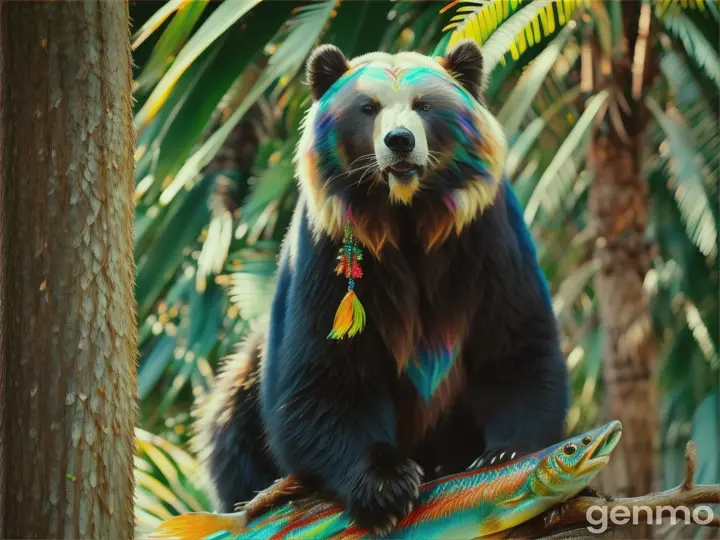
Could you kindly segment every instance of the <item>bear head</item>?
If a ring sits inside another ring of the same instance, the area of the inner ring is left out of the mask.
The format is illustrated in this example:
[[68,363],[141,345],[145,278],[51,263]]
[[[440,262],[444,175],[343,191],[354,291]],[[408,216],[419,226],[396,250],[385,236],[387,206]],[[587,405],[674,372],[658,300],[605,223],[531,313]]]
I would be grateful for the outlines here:
[[495,200],[507,151],[502,128],[482,103],[482,54],[473,41],[462,41],[444,57],[433,58],[413,52],[367,54],[348,61],[339,49],[331,45],[323,45],[313,52],[307,64],[307,80],[314,100],[303,122],[301,139],[296,154],[297,173],[302,193],[306,198],[314,233],[340,237],[349,212],[354,216],[356,237],[377,256],[386,242],[394,243],[391,207],[420,205],[428,209],[424,218],[426,250],[432,249],[454,231],[458,233]]

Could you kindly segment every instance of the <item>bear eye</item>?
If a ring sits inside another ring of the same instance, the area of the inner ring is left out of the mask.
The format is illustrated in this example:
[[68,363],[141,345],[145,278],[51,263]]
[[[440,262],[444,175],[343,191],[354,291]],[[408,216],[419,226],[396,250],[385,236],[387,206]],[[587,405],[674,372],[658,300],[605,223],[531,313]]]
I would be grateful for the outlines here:
[[588,436],[587,436],[583,438],[581,442],[585,446],[589,445],[592,440],[592,437]]
[[421,111],[425,112],[429,111],[432,107],[429,103],[417,102],[415,105],[415,109]]
[[566,456],[570,456],[574,455],[577,451],[578,450],[578,446],[577,445],[573,443],[569,443],[563,447],[563,452]]
[[367,104],[363,106],[362,111],[367,115],[372,115],[376,113],[377,111],[377,106],[374,104]]

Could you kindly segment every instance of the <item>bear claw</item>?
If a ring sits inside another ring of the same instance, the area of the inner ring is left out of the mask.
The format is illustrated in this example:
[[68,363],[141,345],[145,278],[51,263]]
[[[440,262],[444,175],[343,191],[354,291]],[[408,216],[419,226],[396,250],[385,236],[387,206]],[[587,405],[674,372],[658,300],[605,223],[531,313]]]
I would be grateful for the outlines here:
[[486,466],[490,466],[499,465],[506,462],[511,461],[522,456],[526,453],[504,449],[503,450],[496,449],[486,452],[471,463],[467,470],[477,469]]

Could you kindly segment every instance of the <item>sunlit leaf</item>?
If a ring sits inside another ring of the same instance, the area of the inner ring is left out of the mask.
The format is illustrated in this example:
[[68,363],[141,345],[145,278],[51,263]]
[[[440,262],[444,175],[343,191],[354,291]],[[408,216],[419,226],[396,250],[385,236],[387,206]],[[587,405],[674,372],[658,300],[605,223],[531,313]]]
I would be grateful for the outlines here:
[[134,92],[141,91],[157,82],[182,46],[205,9],[208,0],[194,0],[181,6],[169,24],[156,44],[150,57],[145,64],[143,69],[136,79],[134,85]]
[[159,8],[143,25],[131,38],[132,46],[132,51],[136,49],[156,30],[161,26],[164,21],[185,4],[192,0],[169,0]]
[[146,102],[135,118],[136,130],[141,131],[153,117],[166,100],[171,90],[180,77],[196,58],[238,20],[260,2],[260,0],[246,0],[234,1],[230,0],[222,3],[218,6],[182,49],[168,71],[159,82]]
[[652,98],[647,98],[646,103],[650,111],[667,136],[670,144],[671,159],[670,163],[677,186],[674,191],[674,195],[683,215],[688,233],[693,239],[702,253],[708,255],[715,254],[717,250],[717,226],[710,207],[711,203],[705,191],[702,170],[698,162],[698,154],[696,150],[692,135],[687,128],[666,114]]
[[319,3],[306,6],[300,11],[293,23],[289,34],[269,60],[266,68],[258,80],[242,102],[225,121],[217,131],[189,158],[160,198],[161,205],[169,203],[178,191],[198,173],[216,154],[231,131],[255,102],[280,76],[300,66],[308,55],[335,6],[336,0],[326,0]]
[[519,80],[518,83],[510,94],[497,116],[498,120],[503,127],[508,138],[512,137],[519,127],[548,73],[559,56],[565,43],[572,32],[573,28],[567,27],[554,39],[532,63]]
[[589,99],[585,110],[556,153],[550,165],[546,168],[526,206],[524,217],[526,222],[530,225],[534,220],[541,205],[548,205],[550,201],[559,199],[567,190],[567,174],[560,174],[562,168],[569,163],[573,154],[580,149],[588,134],[594,120],[600,110],[606,102],[609,96],[608,91],[602,91]]
[[716,84],[720,89],[720,56],[718,52],[717,44],[713,45],[708,40],[689,17],[681,13],[667,15],[661,19],[666,29],[681,40],[688,54],[705,72]]
[[[485,72],[489,74],[509,51],[513,59],[517,59],[529,48],[540,42],[542,38],[553,35],[559,27],[569,24],[574,25],[570,18],[578,6],[588,5],[591,0],[533,0],[533,2],[493,0],[467,16],[462,16],[461,21],[453,31],[448,44],[448,50],[463,39],[471,39],[482,46]],[[522,9],[517,9],[519,5],[523,5]]]
[[581,89],[578,85],[564,95],[544,111],[542,115],[536,118],[531,122],[518,135],[509,150],[508,157],[506,163],[506,174],[512,178],[514,176],[522,162],[550,120],[569,104],[579,97]]
[[586,263],[575,271],[562,281],[557,292],[553,298],[553,307],[556,313],[560,313],[572,305],[597,272],[599,268],[598,262],[594,260]]

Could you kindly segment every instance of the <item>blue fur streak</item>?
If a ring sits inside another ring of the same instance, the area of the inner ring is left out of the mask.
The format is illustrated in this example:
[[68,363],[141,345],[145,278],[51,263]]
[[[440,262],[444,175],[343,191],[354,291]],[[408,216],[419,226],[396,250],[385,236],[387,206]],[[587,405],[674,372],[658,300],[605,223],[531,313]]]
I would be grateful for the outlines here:
[[453,349],[447,346],[433,347],[424,344],[419,350],[416,358],[410,361],[407,366],[406,371],[411,380],[425,403],[429,402],[436,389],[447,374],[451,368],[460,351],[460,347],[456,345]]
[[546,278],[537,260],[537,256],[536,247],[529,230],[524,220],[522,208],[518,200],[510,183],[506,181],[505,194],[505,200],[508,218],[510,225],[515,233],[519,247],[519,251],[525,263],[533,266],[537,275],[537,280],[535,280],[540,289],[548,306],[552,307],[552,298]]

